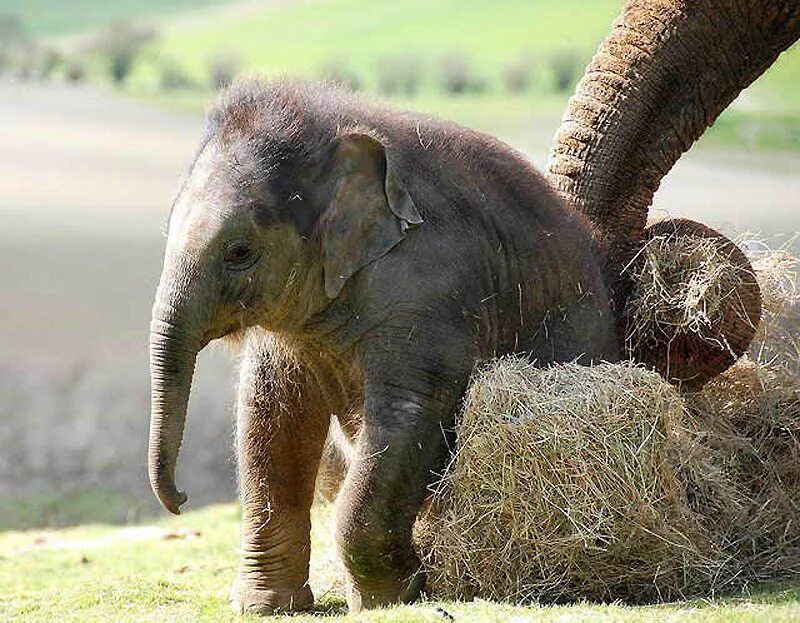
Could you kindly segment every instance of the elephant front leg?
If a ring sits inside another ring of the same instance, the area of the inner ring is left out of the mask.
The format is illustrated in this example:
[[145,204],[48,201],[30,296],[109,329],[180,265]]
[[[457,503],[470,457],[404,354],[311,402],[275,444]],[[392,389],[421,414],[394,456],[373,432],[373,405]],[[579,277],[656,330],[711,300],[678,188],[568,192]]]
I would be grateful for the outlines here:
[[237,445],[242,513],[241,564],[231,592],[232,605],[236,611],[264,614],[311,609],[314,600],[308,581],[310,550],[310,508],[313,500],[315,480],[328,428],[328,417],[323,415],[320,392],[314,381],[297,368],[277,368],[270,361],[246,361],[240,388],[237,422]]
[[421,383],[410,382],[403,387],[396,383],[401,374],[386,374],[387,383],[367,390],[367,401],[363,426],[355,450],[353,461],[337,502],[337,536],[339,549],[350,579],[349,607],[352,611],[414,601],[425,587],[425,577],[412,543],[412,529],[417,515],[429,492],[428,488],[447,463],[448,452],[445,431],[452,428],[455,410],[466,384],[466,376],[446,382],[439,377],[436,384],[431,386],[428,379]]

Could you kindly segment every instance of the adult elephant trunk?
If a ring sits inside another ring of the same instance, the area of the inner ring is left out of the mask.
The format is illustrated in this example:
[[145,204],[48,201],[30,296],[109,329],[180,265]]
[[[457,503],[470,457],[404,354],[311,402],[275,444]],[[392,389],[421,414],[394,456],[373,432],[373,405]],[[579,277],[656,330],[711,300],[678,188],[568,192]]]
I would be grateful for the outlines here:
[[549,181],[591,220],[608,255],[612,275],[635,255],[643,238],[648,208],[663,176],[737,95],[773,63],[779,54],[800,37],[800,2],[796,0],[627,0],[607,39],[601,44],[569,104],[554,141],[548,169]]
[[186,500],[186,495],[177,489],[175,482],[175,470],[183,436],[187,407],[197,354],[203,344],[197,337],[197,314],[193,312],[194,302],[185,294],[188,270],[184,267],[175,268],[173,263],[166,262],[153,309],[150,331],[151,411],[148,464],[150,484],[156,496],[165,508],[175,514],[179,514],[179,508]]
[[[587,67],[556,134],[547,173],[552,184],[592,222],[597,240],[606,257],[606,273],[621,332],[628,342],[635,328],[635,318],[626,304],[633,285],[626,270],[638,256],[646,237],[647,212],[662,178],[736,96],[771,65],[780,53],[800,37],[800,0],[627,0],[609,35]],[[711,336],[696,334],[661,336],[665,342],[631,354],[662,372],[673,382],[698,385],[727,368],[747,347],[759,323],[760,293],[747,259],[730,254],[732,265],[745,276],[725,304],[736,305],[741,313],[721,313]],[[690,237],[713,238],[720,249],[729,248],[723,234],[678,222],[673,230]]]

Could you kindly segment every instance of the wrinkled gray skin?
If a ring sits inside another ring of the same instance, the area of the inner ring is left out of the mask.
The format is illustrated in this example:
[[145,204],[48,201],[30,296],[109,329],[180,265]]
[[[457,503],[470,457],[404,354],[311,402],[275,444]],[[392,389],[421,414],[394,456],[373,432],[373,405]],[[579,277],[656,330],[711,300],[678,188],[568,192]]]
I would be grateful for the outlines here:
[[327,457],[348,468],[336,505],[337,540],[351,583],[349,606],[354,610],[416,599],[425,583],[411,544],[411,527],[432,482],[446,464],[455,418],[475,364],[506,353],[523,353],[539,362],[617,360],[619,346],[597,255],[584,219],[562,203],[525,159],[496,139],[430,118],[389,111],[328,88],[304,84],[243,84],[234,87],[211,114],[208,131],[171,214],[165,260],[151,323],[152,414],[149,463],[152,488],[164,506],[175,514],[186,497],[176,489],[174,476],[196,353],[212,340],[235,334],[242,342],[237,438],[243,520],[241,565],[231,595],[236,609],[266,613],[310,608],[314,601],[308,583],[310,505],[332,413],[340,426],[341,450],[328,446]]

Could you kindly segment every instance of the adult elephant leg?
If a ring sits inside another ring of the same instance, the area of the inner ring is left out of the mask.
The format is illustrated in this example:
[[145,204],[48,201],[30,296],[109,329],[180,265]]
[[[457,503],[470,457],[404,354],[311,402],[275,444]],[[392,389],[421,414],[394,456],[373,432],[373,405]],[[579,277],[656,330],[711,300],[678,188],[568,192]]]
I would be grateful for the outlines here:
[[308,584],[310,549],[310,508],[313,500],[315,480],[329,424],[329,415],[335,393],[321,381],[319,373],[272,339],[264,336],[248,340],[242,364],[237,417],[237,444],[240,496],[242,509],[241,558],[239,572],[232,588],[231,599],[234,610],[264,614],[309,609],[313,604],[313,596]]
[[[337,541],[350,581],[349,607],[353,611],[415,600],[424,587],[425,578],[412,545],[412,530],[415,519],[429,492],[428,488],[444,469],[448,455],[447,431],[453,428],[455,412],[466,387],[469,371],[443,365],[443,358],[415,352],[390,361],[385,357],[368,365],[369,374],[365,379],[366,400],[362,427],[356,446],[352,463],[337,502]],[[455,357],[461,366],[468,356]]]

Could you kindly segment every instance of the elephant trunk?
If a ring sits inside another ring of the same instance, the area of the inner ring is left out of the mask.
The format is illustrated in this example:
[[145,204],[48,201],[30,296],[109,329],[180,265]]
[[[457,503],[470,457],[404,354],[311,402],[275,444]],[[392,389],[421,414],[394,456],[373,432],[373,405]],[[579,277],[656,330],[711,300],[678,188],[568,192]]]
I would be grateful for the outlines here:
[[154,305],[150,329],[151,412],[148,461],[148,468],[150,483],[154,493],[164,507],[173,514],[179,514],[179,508],[187,499],[185,494],[177,489],[175,482],[175,470],[183,436],[187,407],[197,354],[203,345],[196,332],[189,327],[192,322],[186,297],[175,284],[180,282],[185,288],[186,279],[173,280],[165,269]]
[[768,68],[800,35],[800,3],[796,0],[627,0],[612,30],[591,61],[568,106],[554,141],[547,173],[552,184],[593,222],[599,241],[608,254],[612,270],[624,266],[639,249],[643,238],[648,209],[661,180],[681,156],[740,92]]

